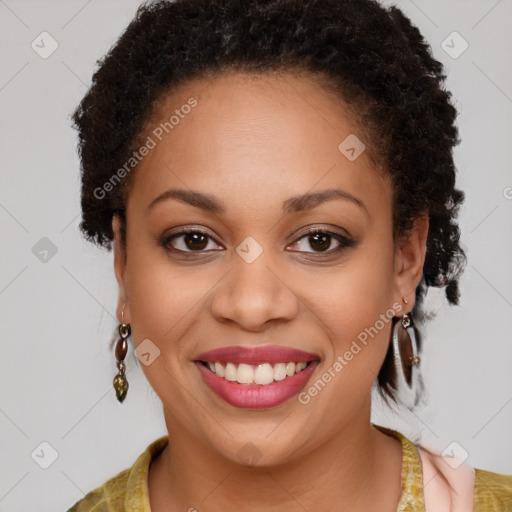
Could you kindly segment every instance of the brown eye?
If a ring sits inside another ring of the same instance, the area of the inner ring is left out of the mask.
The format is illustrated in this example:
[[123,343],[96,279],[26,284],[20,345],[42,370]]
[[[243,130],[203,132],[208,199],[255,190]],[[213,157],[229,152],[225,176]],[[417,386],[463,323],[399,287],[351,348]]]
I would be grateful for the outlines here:
[[209,242],[213,240],[211,236],[201,230],[193,229],[184,230],[167,237],[162,241],[162,245],[167,247],[171,245],[170,249],[180,252],[199,252],[207,250]]
[[309,242],[311,247],[320,251],[326,251],[330,247],[332,240],[331,236],[328,234],[319,232],[314,234],[308,235]]
[[[323,253],[327,252],[330,254],[354,245],[353,241],[337,233],[315,229],[310,230],[293,244],[299,246],[299,251],[304,252]],[[300,249],[308,245],[314,251],[309,251]],[[339,244],[333,248],[332,247],[333,242]]]
[[191,250],[203,250],[207,247],[208,243],[208,237],[201,233],[189,233],[184,235],[184,244]]

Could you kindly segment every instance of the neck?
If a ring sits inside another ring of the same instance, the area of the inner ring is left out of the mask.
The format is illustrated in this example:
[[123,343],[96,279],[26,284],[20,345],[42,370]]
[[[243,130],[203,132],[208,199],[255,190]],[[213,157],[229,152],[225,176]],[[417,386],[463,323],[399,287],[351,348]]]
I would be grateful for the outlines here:
[[188,431],[165,409],[165,418],[169,433],[169,443],[152,464],[149,475],[151,512],[182,510],[207,509],[212,512],[245,509],[264,510],[270,512],[282,510],[285,506],[293,510],[331,510],[336,502],[336,510],[343,511],[362,509],[369,511],[395,512],[400,497],[402,452],[399,440],[389,437],[370,425],[370,406],[364,414],[360,414],[328,440],[307,454],[286,464],[262,467],[248,467],[225,458],[210,450]]

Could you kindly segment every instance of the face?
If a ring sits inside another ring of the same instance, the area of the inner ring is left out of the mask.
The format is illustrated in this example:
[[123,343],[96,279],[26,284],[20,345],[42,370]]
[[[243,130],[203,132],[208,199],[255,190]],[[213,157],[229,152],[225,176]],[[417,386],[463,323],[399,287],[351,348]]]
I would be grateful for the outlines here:
[[131,324],[134,348],[147,354],[141,368],[162,402],[169,432],[184,432],[201,450],[239,462],[248,441],[257,448],[260,465],[271,465],[290,461],[333,439],[351,425],[369,423],[370,392],[386,354],[391,333],[391,317],[412,309],[423,266],[428,220],[417,223],[410,237],[395,246],[392,237],[392,195],[390,181],[374,169],[366,152],[352,151],[339,143],[354,135],[364,143],[364,137],[343,102],[323,90],[313,78],[291,74],[253,76],[233,72],[210,80],[195,80],[182,85],[163,101],[141,137],[149,149],[133,172],[126,208],[127,228],[126,259],[121,248],[117,218],[113,222],[115,237],[115,270],[120,289],[117,316]]

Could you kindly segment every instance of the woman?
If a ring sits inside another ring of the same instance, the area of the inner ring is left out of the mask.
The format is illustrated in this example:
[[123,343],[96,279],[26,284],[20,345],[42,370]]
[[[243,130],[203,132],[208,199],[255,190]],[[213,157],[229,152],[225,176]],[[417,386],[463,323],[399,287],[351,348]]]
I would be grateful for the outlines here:
[[153,442],[134,464],[76,503],[69,511],[299,510],[434,511],[512,511],[512,477],[478,469],[418,447],[399,432],[370,423],[373,384],[390,404],[406,399],[411,407],[419,403],[420,324],[425,321],[421,306],[428,287],[444,287],[449,303],[458,304],[458,279],[466,262],[455,217],[465,195],[456,188],[452,148],[459,142],[450,92],[443,90],[444,70],[417,29],[397,7],[384,8],[373,0],[236,0],[180,0],[144,5],[94,74],[92,85],[74,115],[82,167],[82,231],[88,240],[114,250],[115,273],[119,287],[116,395],[122,403],[128,391],[124,360],[130,340],[150,384],[162,401],[168,434]]

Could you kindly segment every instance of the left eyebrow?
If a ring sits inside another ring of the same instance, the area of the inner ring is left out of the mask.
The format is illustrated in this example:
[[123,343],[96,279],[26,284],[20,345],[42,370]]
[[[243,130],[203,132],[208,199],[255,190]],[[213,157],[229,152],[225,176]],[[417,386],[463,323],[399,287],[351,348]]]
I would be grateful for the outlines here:
[[369,212],[366,206],[362,200],[345,191],[338,189],[327,189],[322,191],[314,193],[308,193],[301,195],[295,196],[283,202],[283,211],[286,213],[299,212],[312,209],[327,201],[336,200],[345,200],[349,201],[363,209],[369,217]]

